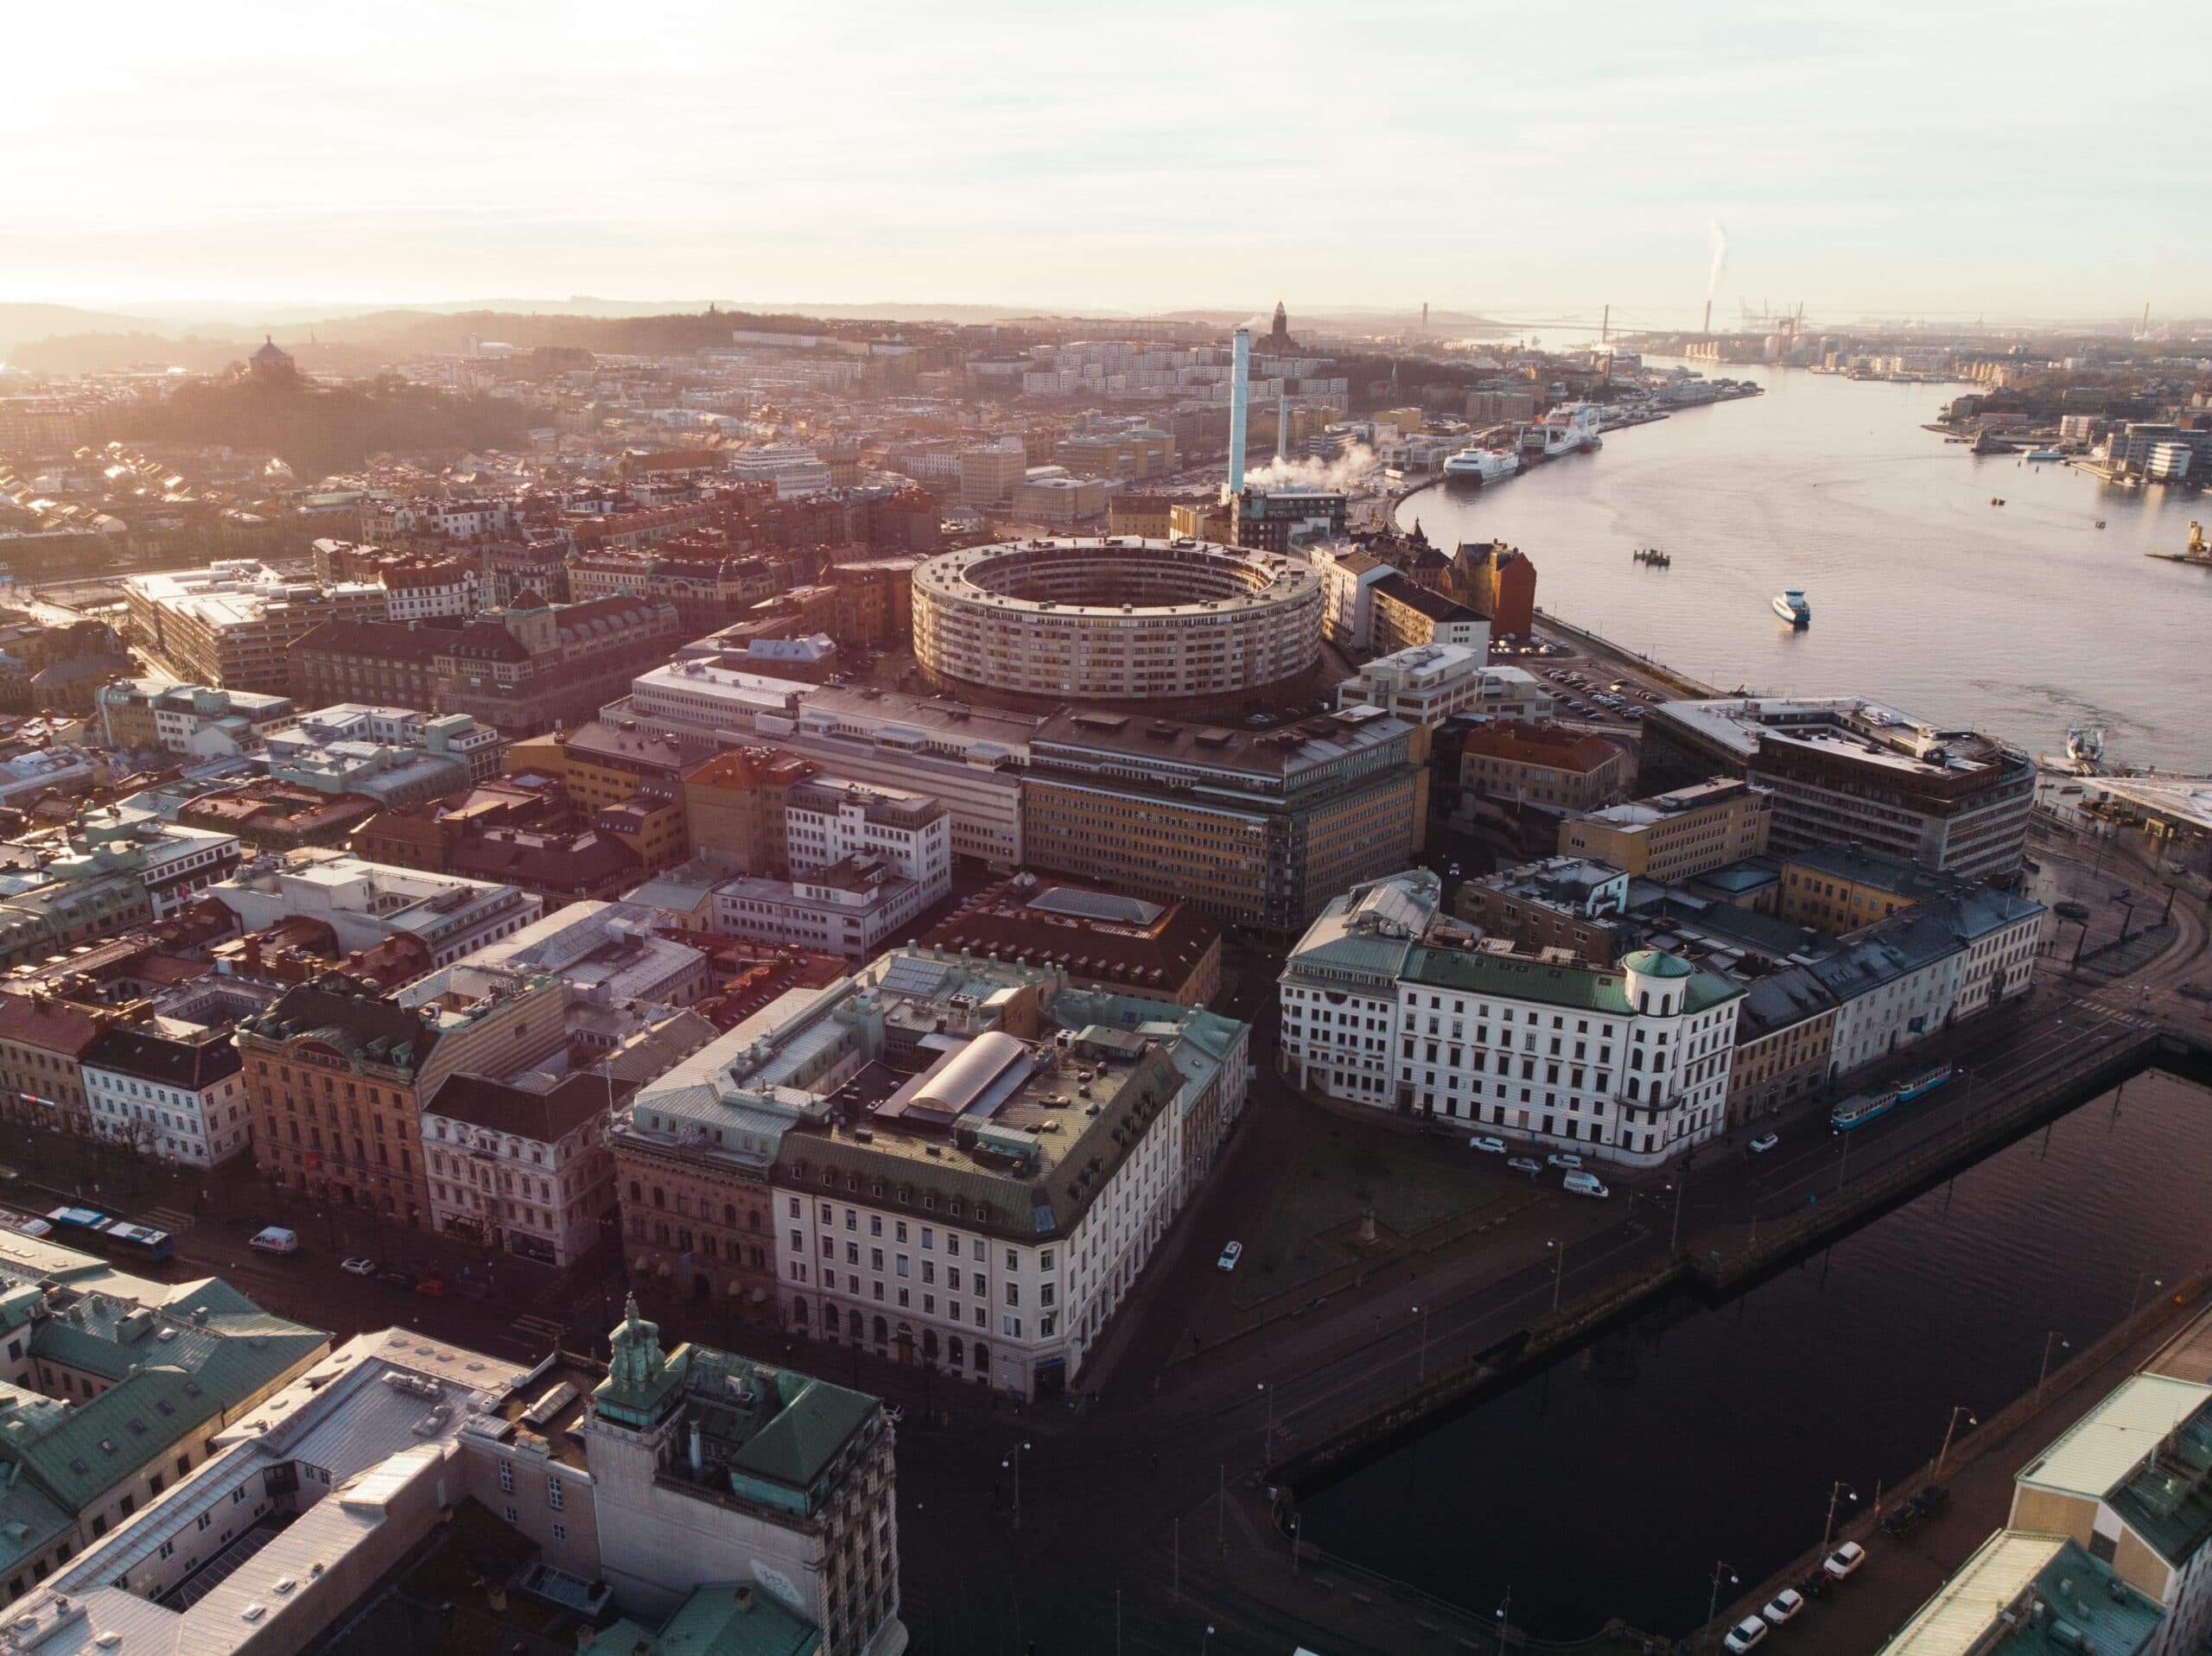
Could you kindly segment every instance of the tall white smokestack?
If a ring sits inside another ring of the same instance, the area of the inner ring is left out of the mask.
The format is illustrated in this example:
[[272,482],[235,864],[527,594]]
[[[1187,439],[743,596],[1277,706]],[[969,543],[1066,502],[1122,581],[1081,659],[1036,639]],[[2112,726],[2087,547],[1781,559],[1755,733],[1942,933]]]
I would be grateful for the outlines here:
[[1288,432],[1287,402],[1287,392],[1279,396],[1277,460],[1287,459]]
[[1229,490],[1232,503],[1241,492],[1243,484],[1247,430],[1250,339],[1248,327],[1239,327],[1234,335],[1229,468]]

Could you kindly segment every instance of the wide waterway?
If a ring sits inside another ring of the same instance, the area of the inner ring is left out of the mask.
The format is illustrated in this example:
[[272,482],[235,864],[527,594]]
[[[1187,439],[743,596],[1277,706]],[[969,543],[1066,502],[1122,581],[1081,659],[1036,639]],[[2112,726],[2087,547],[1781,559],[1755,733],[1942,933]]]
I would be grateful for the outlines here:
[[[1502,538],[1535,561],[1541,606],[1726,689],[1875,695],[1933,722],[1988,728],[2037,753],[2057,751],[2069,726],[2104,725],[2114,756],[2169,768],[2212,769],[2212,744],[2202,726],[2203,658],[2212,634],[2212,572],[2146,558],[2146,549],[2180,550],[2190,520],[2212,513],[2203,496],[2164,486],[2125,491],[2077,469],[1981,456],[1920,428],[1965,386],[1860,383],[1801,370],[1707,368],[1766,384],[1764,397],[1678,412],[1668,420],[1608,435],[1600,451],[1561,460],[1479,492],[1458,485],[1421,491],[1400,509],[1440,544]],[[1814,613],[1810,628],[1794,633],[1769,607],[1782,587],[1805,588]],[[1637,547],[1658,546],[1675,558],[1667,570],[1630,562]]]
[[1514,1624],[1553,1638],[1589,1634],[1614,1615],[1653,1633],[1686,1634],[1703,1620],[1716,1559],[1753,1583],[1819,1539],[1833,1482],[1846,1479],[1869,1500],[1933,1457],[1955,1403],[1987,1415],[2033,1387],[2048,1330],[2082,1346],[2120,1322],[2144,1278],[2171,1279],[2212,1258],[2200,1172],[2212,1147],[2212,1092],[2155,1071],[2087,1106],[1722,1307],[1649,1315],[1303,1503],[1304,1537],[1324,1548],[1487,1615],[1510,1592]]

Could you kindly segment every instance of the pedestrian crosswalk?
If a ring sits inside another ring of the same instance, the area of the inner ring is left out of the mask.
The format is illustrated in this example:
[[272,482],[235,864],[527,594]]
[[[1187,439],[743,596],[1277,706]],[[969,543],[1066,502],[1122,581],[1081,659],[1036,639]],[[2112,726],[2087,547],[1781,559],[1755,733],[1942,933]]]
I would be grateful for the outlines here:
[[176,1234],[189,1231],[195,1223],[195,1217],[191,1212],[174,1208],[156,1207],[148,1211],[147,1220],[153,1227]]

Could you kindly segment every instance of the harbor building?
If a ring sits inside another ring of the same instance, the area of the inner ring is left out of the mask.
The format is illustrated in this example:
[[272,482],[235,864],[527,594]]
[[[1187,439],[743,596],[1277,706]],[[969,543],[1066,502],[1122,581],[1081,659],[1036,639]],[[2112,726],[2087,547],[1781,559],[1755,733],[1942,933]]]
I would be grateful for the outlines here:
[[1584,964],[1555,949],[1535,954],[1478,942],[1464,930],[1439,920],[1436,877],[1421,870],[1361,885],[1331,903],[1289,955],[1279,986],[1282,1026],[1280,1063],[1300,1088],[1395,1113],[1435,1118],[1632,1167],[1655,1167],[1724,1133],[1741,987],[1676,955],[1653,949],[1634,950],[1615,965]]
[[1268,730],[1237,729],[1103,711],[1065,712],[1046,721],[1032,741],[1023,793],[1028,866],[1158,900],[1186,899],[1217,918],[1281,935],[1300,930],[1328,898],[1356,882],[1414,860],[1426,840],[1428,734],[1427,728],[1369,707],[1342,709]]
[[1071,1386],[1174,1220],[1212,1167],[1245,1100],[1248,1026],[1214,1013],[1072,985],[1058,970],[925,949],[899,949],[821,989],[792,989],[645,1088],[618,1114],[613,1133],[626,1247],[641,1271],[686,1261],[701,1300],[756,1285],[747,1250],[772,1234],[775,1291],[786,1326],[811,1337],[864,1348],[1029,1399],[1057,1395]]
[[1783,853],[1853,842],[1930,868],[1976,879],[2009,879],[2018,872],[2033,801],[2036,769],[2030,757],[1990,736],[1935,726],[1864,698],[1792,699],[1733,697],[1667,702],[1649,709],[1643,726],[1643,778],[1662,789],[1692,784],[1721,774],[1742,777],[1773,795],[1772,847]]
[[1588,812],[1560,823],[1557,851],[1561,857],[1582,857],[1605,863],[1631,876],[1673,885],[1767,851],[1772,818],[1770,796],[1739,779],[1725,777]]

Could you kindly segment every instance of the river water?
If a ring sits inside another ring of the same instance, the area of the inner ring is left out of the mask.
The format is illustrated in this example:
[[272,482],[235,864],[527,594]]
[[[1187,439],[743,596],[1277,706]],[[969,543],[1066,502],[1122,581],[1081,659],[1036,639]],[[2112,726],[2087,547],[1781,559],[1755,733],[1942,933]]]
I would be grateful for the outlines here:
[[1486,1615],[1510,1591],[1514,1623],[1550,1638],[1584,1635],[1614,1615],[1653,1633],[1685,1634],[1703,1621],[1716,1559],[1753,1583],[1819,1540],[1833,1481],[1846,1479],[1868,1501],[1936,1455],[1954,1403],[1986,1417],[2034,1386],[2047,1331],[2082,1346],[2122,1320],[2143,1274],[2171,1281],[2212,1258],[2200,1171],[2212,1148],[2212,1093],[2157,1071],[2139,1077],[1722,1307],[1657,1311],[1314,1496],[1301,1507],[1306,1540]]
[[[1875,695],[1931,722],[1986,728],[2037,753],[2057,752],[2069,726],[2103,725],[2114,757],[2170,768],[2212,769],[2202,707],[2204,655],[2212,637],[2212,573],[2145,557],[2145,549],[2180,550],[2190,519],[2212,516],[2204,497],[2164,486],[2125,491],[2073,468],[1971,454],[1920,427],[1965,387],[1860,383],[1795,369],[1725,369],[1766,384],[1764,397],[1681,412],[1665,421],[1607,435],[1601,450],[1555,462],[1480,492],[1453,485],[1421,492],[1399,511],[1447,550],[1459,541],[1504,539],[1535,561],[1541,606],[1726,689]],[[1796,633],[1770,612],[1770,599],[1785,586],[1806,589],[1813,625]],[[1631,550],[1649,544],[1674,555],[1669,570],[1631,563]]]

